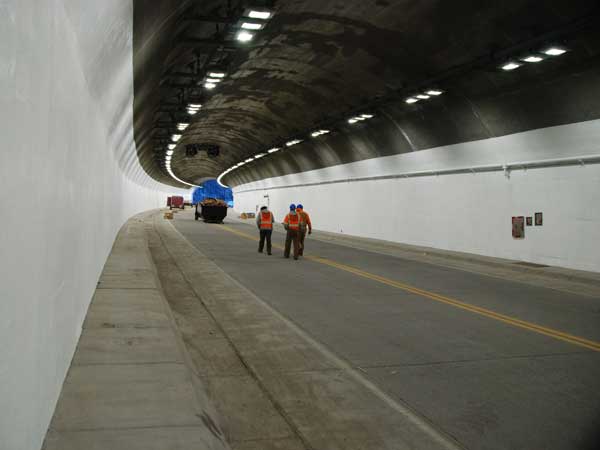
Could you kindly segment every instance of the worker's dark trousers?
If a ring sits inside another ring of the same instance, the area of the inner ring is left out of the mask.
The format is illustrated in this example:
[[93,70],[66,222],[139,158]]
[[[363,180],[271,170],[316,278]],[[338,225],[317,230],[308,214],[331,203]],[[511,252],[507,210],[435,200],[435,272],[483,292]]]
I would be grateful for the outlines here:
[[292,241],[294,248],[294,259],[298,259],[299,251],[299,234],[300,234],[298,230],[288,230],[286,236],[284,255],[287,258],[289,258]]
[[272,230],[268,229],[261,229],[260,231],[260,235],[259,246],[258,251],[262,253],[264,248],[265,240],[266,238],[267,253],[271,255],[272,249],[272,239],[271,241],[272,234]]
[[307,232],[306,230],[299,232],[299,255],[303,255],[305,243],[305,239]]

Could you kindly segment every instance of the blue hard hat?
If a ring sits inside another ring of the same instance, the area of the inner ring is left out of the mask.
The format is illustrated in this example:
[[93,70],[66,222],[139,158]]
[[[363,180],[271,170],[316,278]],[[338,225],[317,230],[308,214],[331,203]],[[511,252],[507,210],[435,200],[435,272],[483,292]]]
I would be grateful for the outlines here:
[[295,204],[291,204],[290,207],[290,211],[294,211],[296,209],[296,205]]
[[301,204],[299,204],[295,207],[298,209],[303,209],[303,205]]

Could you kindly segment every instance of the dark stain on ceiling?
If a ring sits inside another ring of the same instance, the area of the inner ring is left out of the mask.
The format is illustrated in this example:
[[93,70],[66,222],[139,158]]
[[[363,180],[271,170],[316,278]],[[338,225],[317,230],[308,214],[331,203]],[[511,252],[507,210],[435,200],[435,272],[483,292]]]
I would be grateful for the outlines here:
[[[303,143],[251,163],[228,174],[224,181],[233,186],[255,180],[360,160],[600,117],[599,52],[600,38],[593,24],[599,19],[597,1],[585,0],[554,1],[512,0],[501,2],[423,0],[375,1],[282,0],[261,2],[257,5],[270,8],[274,15],[252,41],[243,44],[235,40],[236,27],[250,2],[226,1],[134,0],[134,130],[140,163],[154,179],[179,186],[163,166],[166,148],[178,122],[189,122],[171,160],[174,174],[191,184],[215,177],[234,164],[298,135],[307,140]],[[499,62],[551,43],[566,44],[570,51],[563,57],[507,73],[496,69]],[[434,101],[407,105],[403,98],[418,89],[436,85],[446,92]],[[213,159],[202,152],[186,158],[185,144],[219,144],[221,154]],[[207,69],[225,70],[227,77],[210,92],[201,86]],[[356,111],[371,111],[374,119],[351,126],[344,120]],[[324,125],[333,133],[317,139],[306,139],[306,132]],[[202,103],[202,108],[194,117],[186,114],[187,103]]]

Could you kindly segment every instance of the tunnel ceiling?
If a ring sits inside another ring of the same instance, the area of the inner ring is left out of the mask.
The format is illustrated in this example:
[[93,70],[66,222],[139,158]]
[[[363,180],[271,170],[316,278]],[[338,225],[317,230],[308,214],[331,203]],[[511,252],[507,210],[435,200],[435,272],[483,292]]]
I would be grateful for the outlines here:
[[[590,29],[597,18],[597,1],[579,0],[545,2],[526,0],[500,2],[389,0],[286,0],[254,2],[226,1],[134,0],[134,130],[140,163],[151,176],[164,183],[181,186],[165,169],[165,153],[174,133],[183,134],[172,155],[172,173],[191,184],[215,177],[234,164],[313,129],[328,127],[359,111],[376,111],[375,126],[384,119],[397,125],[394,118],[411,114],[434,127],[431,133],[450,136],[447,141],[476,139],[524,128],[580,120],[577,114],[540,123],[524,118],[522,126],[493,131],[494,125],[477,130],[465,119],[461,133],[440,127],[440,122],[451,116],[455,127],[460,127],[453,110],[471,102],[468,114],[479,114],[470,99],[495,99],[520,86],[530,86],[572,70],[586,71],[597,56],[599,38]],[[355,151],[347,154],[338,149],[334,158],[316,157],[303,164],[278,153],[273,163],[264,158],[225,179],[231,186],[255,179],[404,151],[401,147],[386,141],[386,130],[380,129],[370,142],[382,151]],[[537,69],[508,78],[495,67],[500,61],[548,43],[565,42],[582,50],[569,59],[569,69],[558,63],[544,73]],[[426,87],[441,87],[445,92],[427,121],[423,109],[405,110],[404,97]],[[273,11],[273,15],[249,43],[236,40],[240,20],[250,9]],[[203,150],[194,156],[186,156],[185,148],[187,144],[219,145],[220,156],[210,158]],[[205,75],[210,71],[223,71],[226,75],[213,91],[204,88]],[[416,144],[408,139],[411,151],[440,143],[435,138]],[[185,111],[190,102],[203,105],[193,117]],[[344,137],[332,132],[332,144],[344,149]],[[191,123],[185,131],[177,132],[176,123]],[[310,151],[311,144],[300,144],[295,152]]]

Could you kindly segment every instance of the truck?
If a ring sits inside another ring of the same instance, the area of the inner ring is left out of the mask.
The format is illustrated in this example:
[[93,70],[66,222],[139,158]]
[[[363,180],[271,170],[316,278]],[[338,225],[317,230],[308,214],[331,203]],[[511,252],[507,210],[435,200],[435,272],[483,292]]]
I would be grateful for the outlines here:
[[172,210],[173,208],[177,208],[184,209],[184,198],[181,196],[171,196],[167,198],[167,206]]

